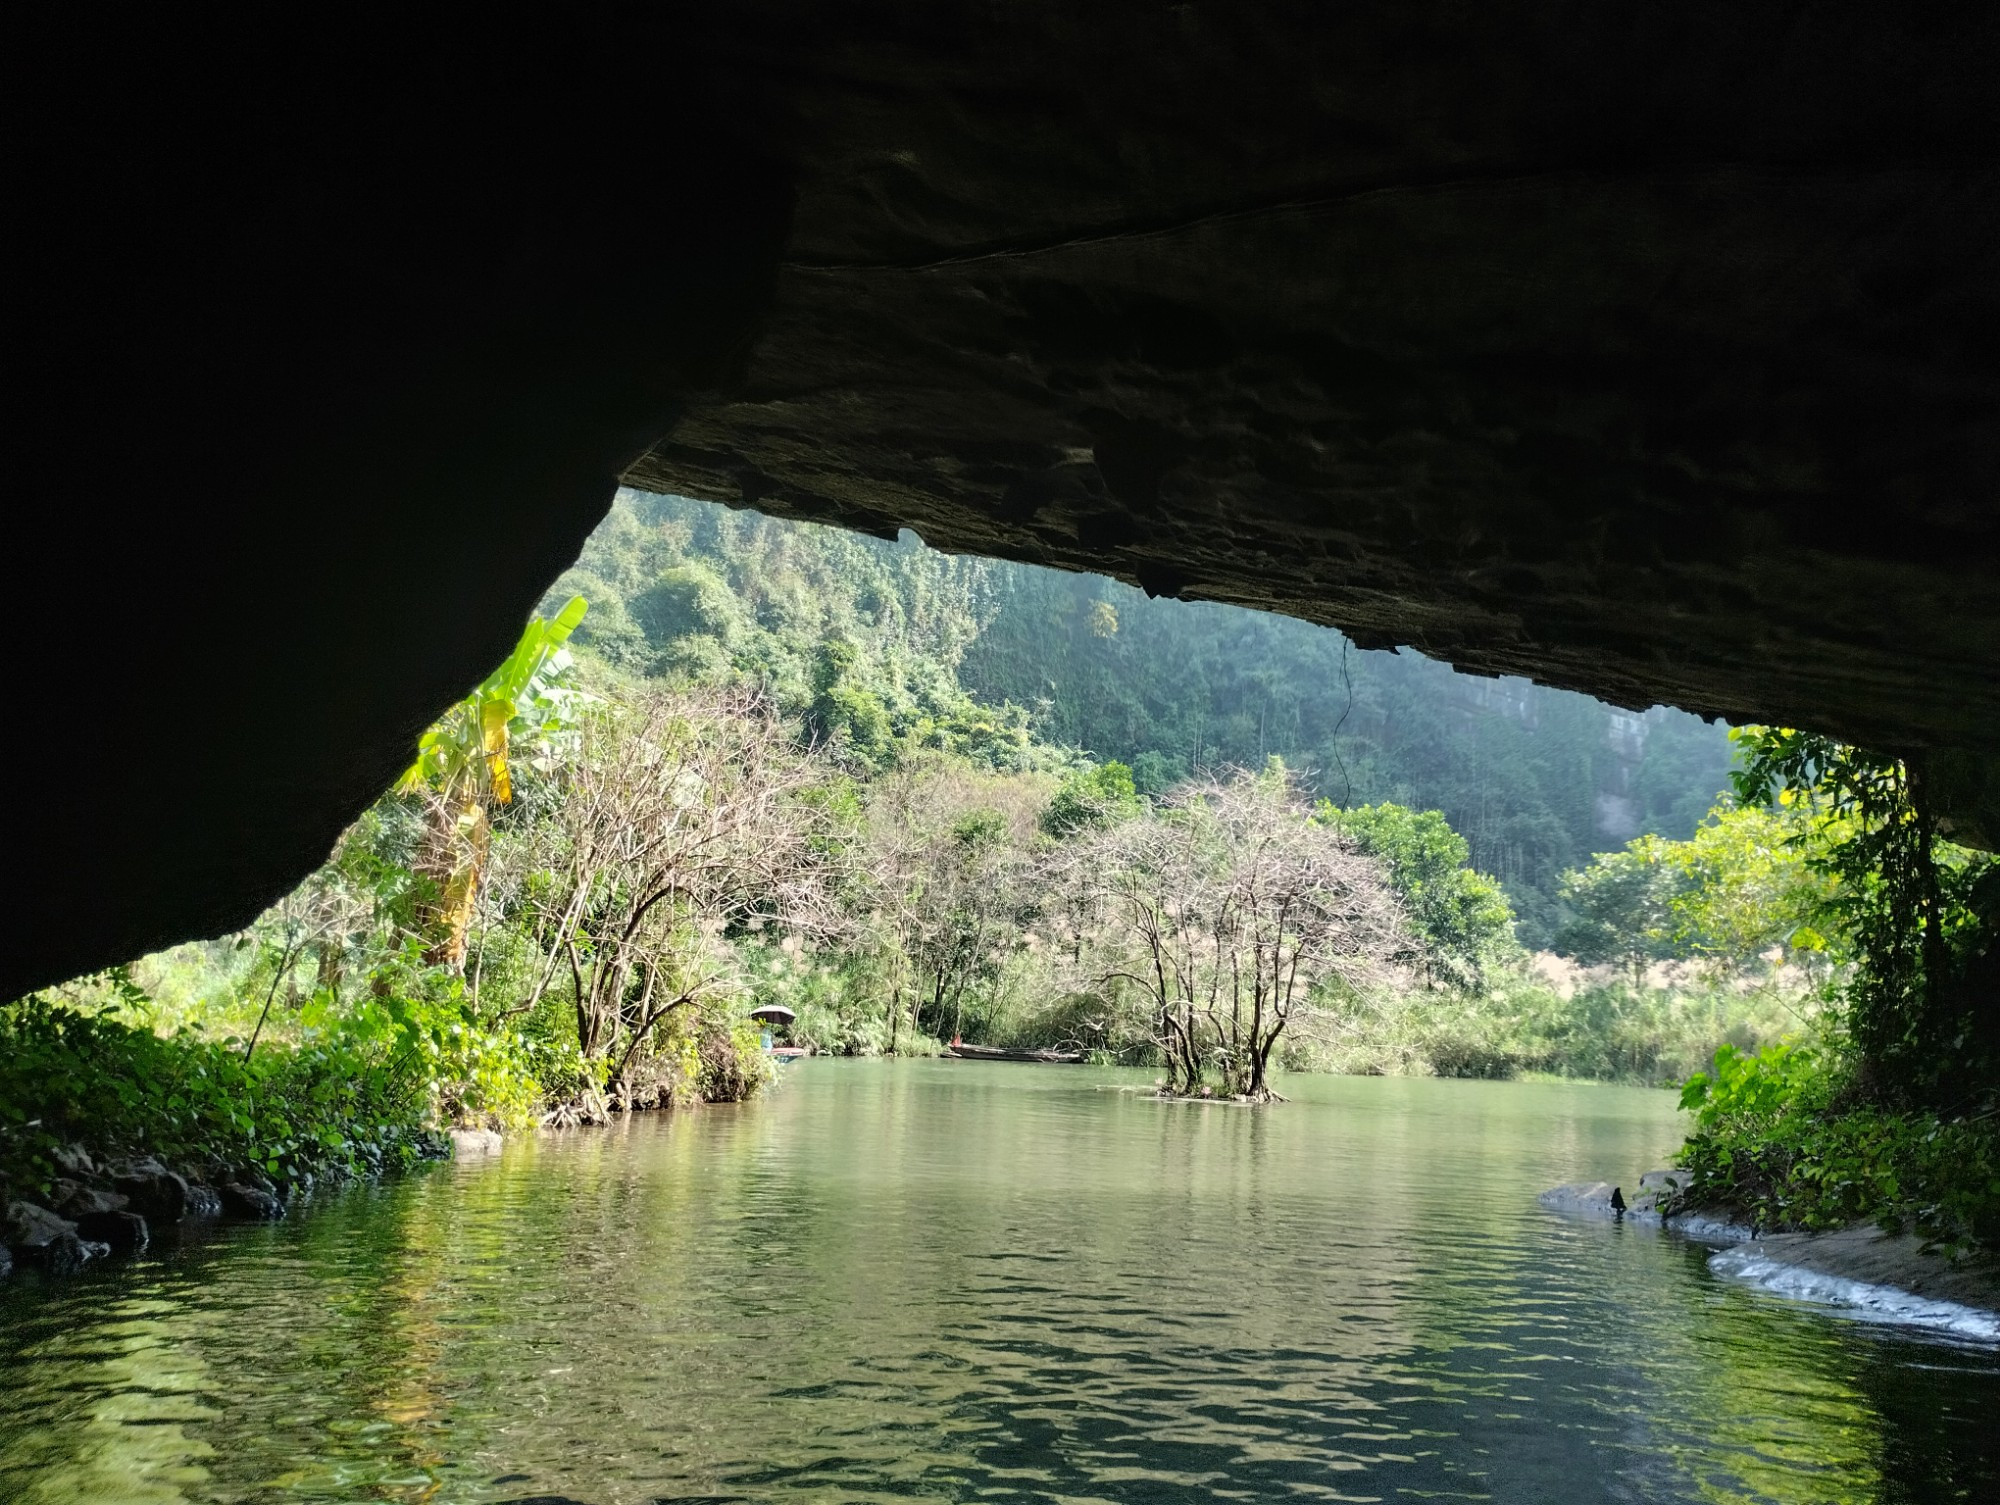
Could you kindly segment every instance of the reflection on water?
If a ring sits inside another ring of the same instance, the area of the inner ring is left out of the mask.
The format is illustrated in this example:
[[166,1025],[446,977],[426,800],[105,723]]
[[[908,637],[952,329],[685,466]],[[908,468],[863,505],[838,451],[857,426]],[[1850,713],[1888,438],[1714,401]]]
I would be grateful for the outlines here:
[[0,1294],[0,1499],[28,1502],[649,1501],[1400,1499],[1918,1501],[2000,1498],[2000,1356],[1840,1321],[1710,1277],[1699,1251],[1640,1230],[1564,1220],[1534,1206],[1541,1187],[1657,1164],[1679,1137],[1668,1095],[1603,1087],[1293,1078],[1294,1103],[1273,1111],[1159,1103],[1128,1091],[1136,1076],[1074,1067],[813,1061],[763,1102],[518,1143],[502,1159],[353,1192],[280,1226],[233,1229],[203,1244],[61,1286],[20,1280]]

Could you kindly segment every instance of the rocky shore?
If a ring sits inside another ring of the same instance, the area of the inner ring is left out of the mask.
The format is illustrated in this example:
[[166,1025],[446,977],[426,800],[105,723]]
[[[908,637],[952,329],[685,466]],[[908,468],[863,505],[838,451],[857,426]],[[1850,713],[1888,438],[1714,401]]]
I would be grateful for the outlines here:
[[1677,1170],[1655,1170],[1642,1175],[1630,1200],[1625,1197],[1621,1187],[1609,1182],[1576,1183],[1553,1188],[1538,1197],[1541,1204],[1554,1210],[1666,1228],[1704,1243],[1732,1244],[1752,1239],[1756,1232],[1745,1224],[1714,1212],[1677,1210],[1675,1205],[1686,1189],[1688,1173]]
[[1720,1253],[1711,1261],[1719,1273],[1750,1281],[1784,1294],[1852,1309],[1883,1319],[1949,1331],[1961,1336],[2000,1341],[2000,1264],[1991,1259],[1950,1259],[1911,1233],[1890,1234],[1877,1227],[1866,1225],[1815,1234],[1777,1234],[1754,1239]]
[[1573,1183],[1544,1192],[1538,1200],[1551,1210],[1660,1228],[1700,1242],[1721,1245],[1710,1261],[1718,1273],[1752,1282],[1781,1293],[1878,1317],[1985,1339],[2000,1340],[2000,1262],[1989,1256],[1952,1257],[1911,1233],[1895,1235],[1868,1224],[1832,1232],[1765,1234],[1714,1211],[1677,1209],[1687,1179],[1684,1171],[1664,1170],[1646,1173],[1628,1200],[1619,1186],[1607,1182]]
[[[280,1185],[255,1166],[208,1166],[199,1171],[173,1169],[147,1156],[99,1156],[74,1143],[54,1151],[56,1174],[44,1190],[17,1196],[0,1177],[0,1277],[22,1267],[57,1275],[74,1274],[95,1260],[142,1251],[162,1232],[190,1224],[220,1220],[269,1221],[284,1218],[289,1203],[312,1189],[312,1177],[303,1173]],[[497,1152],[499,1135],[464,1130],[468,1141],[460,1146],[458,1133],[435,1136],[427,1158],[467,1157]]]

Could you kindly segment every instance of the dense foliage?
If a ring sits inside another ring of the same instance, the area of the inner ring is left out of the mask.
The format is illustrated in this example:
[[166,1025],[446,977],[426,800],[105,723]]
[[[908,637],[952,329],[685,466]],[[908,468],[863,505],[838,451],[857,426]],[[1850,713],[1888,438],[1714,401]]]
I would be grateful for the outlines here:
[[[625,495],[504,664],[426,734],[407,777],[346,835],[325,868],[243,934],[135,963],[142,988],[82,986],[5,1011],[21,1063],[0,1099],[0,1160],[33,1177],[64,1134],[306,1175],[446,1123],[581,1122],[637,1107],[742,1098],[770,1077],[750,1009],[792,1009],[791,1041],[820,1051],[933,1052],[952,1039],[1086,1051],[1161,1067],[1176,1090],[1267,1096],[1272,1066],[1499,1076],[1530,1070],[1655,1082],[1686,1077],[1726,1041],[1750,1049],[1792,1028],[1841,962],[1807,951],[1802,907],[1824,881],[1784,847],[1781,815],[1724,806],[1696,828],[1720,772],[1709,730],[1664,712],[1639,719],[1525,685],[1462,679],[1422,660],[1353,653],[1336,633],[1222,608],[1147,602],[1120,589],[667,499]],[[1577,936],[1582,965],[1529,955],[1522,945],[1559,924]],[[1624,852],[1572,871],[1607,824],[1641,833]]]
[[895,543],[732,512],[716,505],[626,491],[544,609],[580,592],[593,606],[578,638],[628,672],[751,685],[828,733],[839,730],[877,767],[891,740],[953,752],[994,768],[1060,768],[1063,747],[1130,767],[1138,793],[1157,795],[1206,770],[1252,767],[1280,755],[1311,792],[1343,806],[1372,803],[1438,811],[1466,843],[1471,864],[1503,882],[1527,944],[1545,944],[1563,918],[1558,878],[1602,847],[1644,833],[1685,838],[1726,785],[1730,750],[1723,730],[1665,708],[1635,715],[1523,681],[1470,678],[1414,654],[1356,651],[1339,633],[1280,616],[1217,605],[1152,599],[1112,580],[936,554],[911,537]]
[[1017,704],[982,704],[960,683],[959,672],[966,650],[992,615],[994,564],[836,530],[782,523],[704,503],[624,491],[571,570],[550,591],[544,611],[577,594],[592,604],[574,639],[623,677],[755,691],[820,741],[841,740],[850,762],[874,772],[917,750],[941,752],[999,769],[1062,768],[1076,759],[1030,737],[1028,710]]
[[2000,915],[2000,863],[1946,843],[1923,797],[1919,769],[1907,761],[1784,729],[1748,728],[1737,734],[1744,754],[1735,781],[1745,805],[1776,807],[1769,819],[1788,833],[1768,864],[1739,864],[1734,883],[1712,875],[1708,886],[1721,896],[1692,911],[1732,916],[1718,931],[1757,933],[1734,916],[1730,897],[1787,866],[1771,916],[1798,923],[1788,942],[1821,957],[1824,1004],[1799,1040],[1750,1055],[1725,1050],[1686,1086],[1682,1103],[1698,1115],[1682,1160],[1694,1176],[1688,1195],[1696,1203],[1734,1208],[1764,1226],[1816,1229],[1867,1219],[1915,1227],[1952,1245],[1991,1244],[2000,1237],[2000,1061],[1990,1007]]
[[653,692],[601,703],[582,719],[578,744],[545,779],[535,814],[506,834],[496,855],[497,880],[483,894],[477,973],[484,979],[490,954],[512,963],[511,975],[496,967],[487,994],[517,1014],[571,1018],[582,1075],[577,1096],[584,1117],[603,1116],[602,1087],[624,1107],[716,1094],[689,1088],[718,1070],[750,1089],[763,1075],[746,1033],[730,1023],[746,990],[730,935],[750,924],[780,923],[799,933],[824,928],[828,859],[812,762],[762,702]]
[[289,1183],[378,1171],[439,1154],[439,1109],[509,1112],[523,1084],[508,1037],[471,1028],[460,999],[450,996],[362,999],[337,1010],[316,999],[300,1009],[292,1039],[280,1047],[249,1051],[242,1040],[189,1027],[161,1035],[144,1020],[145,998],[123,978],[109,997],[81,1003],[38,994],[0,1011],[0,1161],[15,1192],[45,1190],[57,1174],[55,1152],[78,1141],[99,1152],[155,1155],[177,1165],[226,1174],[249,1166]]
[[1762,1228],[1825,1230],[1867,1221],[1914,1228],[1949,1245],[2000,1247],[2000,1124],[1989,1115],[1949,1118],[1852,1099],[1851,1063],[1836,1048],[1779,1044],[1750,1056],[1724,1046],[1711,1071],[1694,1075],[1683,1092],[1682,1105],[1697,1116],[1681,1162],[1693,1174],[1688,1196],[1698,1204],[1725,1206]]
[[1992,988],[2000,979],[2000,862],[1945,842],[1919,787],[1919,770],[1909,762],[1792,730],[1748,728],[1738,735],[1746,754],[1734,780],[1745,802],[1777,802],[1803,811],[1811,829],[1798,840],[1808,867],[1827,884],[1819,907],[1830,932],[1842,938],[1852,971],[1843,995],[1842,1021],[1863,1095],[1899,1106],[1928,1106],[1951,1112],[1999,1104],[2000,1030],[1989,1002]]
[[1649,836],[1636,839],[1620,851],[1597,854],[1586,867],[1565,874],[1560,888],[1570,915],[1556,937],[1557,949],[1586,963],[1607,963],[1641,971],[1650,963],[1679,958],[1698,958],[1745,966],[1760,957],[1803,965],[1826,950],[1827,940],[1816,927],[1835,891],[1807,855],[1815,833],[1807,830],[1798,811],[1739,805],[1725,799],[1686,842]]
[[1413,935],[1421,944],[1405,953],[1432,981],[1474,992],[1484,990],[1490,969],[1515,951],[1514,918],[1503,889],[1493,878],[1472,868],[1469,843],[1452,829],[1441,812],[1386,804],[1344,810],[1322,800],[1316,818],[1352,839],[1359,850],[1377,859],[1405,908]]

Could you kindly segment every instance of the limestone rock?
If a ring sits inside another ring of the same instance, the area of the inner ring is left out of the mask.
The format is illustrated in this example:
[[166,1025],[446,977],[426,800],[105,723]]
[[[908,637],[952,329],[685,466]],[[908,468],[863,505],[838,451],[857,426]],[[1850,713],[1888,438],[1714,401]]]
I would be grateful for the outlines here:
[[269,1221],[281,1219],[285,1211],[283,1204],[272,1190],[236,1181],[223,1183],[220,1190],[222,1208],[232,1216],[247,1219]]
[[1739,1244],[1756,1238],[1756,1230],[1725,1209],[1678,1213],[1667,1219],[1666,1225],[1680,1236],[1700,1242],[1719,1245]]
[[149,1242],[149,1228],[143,1216],[128,1210],[89,1211],[77,1218],[77,1232],[81,1238],[103,1244],[114,1251],[131,1252],[145,1249]]
[[185,1216],[192,1220],[208,1220],[221,1216],[224,1206],[221,1196],[214,1188],[203,1183],[186,1183],[186,1199]]
[[1613,1183],[1599,1181],[1563,1185],[1542,1193],[1538,1199],[1542,1205],[1557,1210],[1589,1213],[1612,1217],[1617,1211],[1612,1200],[1619,1190]]
[[234,1175],[228,1179],[238,1185],[251,1188],[270,1195],[276,1195],[278,1191],[276,1183],[258,1166],[246,1165],[238,1168]]
[[109,1247],[102,1243],[85,1240],[75,1233],[63,1233],[42,1245],[26,1250],[16,1251],[25,1263],[53,1275],[64,1276],[76,1273],[92,1260],[109,1254]]
[[51,1156],[57,1167],[73,1177],[86,1178],[96,1174],[96,1167],[91,1156],[81,1144],[69,1143],[58,1147]]
[[40,1246],[66,1233],[73,1234],[76,1230],[73,1222],[38,1204],[18,1199],[7,1203],[5,1215],[5,1242],[16,1250]]
[[80,1238],[75,1224],[36,1204],[16,1199],[7,1205],[5,1219],[5,1239],[15,1258],[23,1264],[56,1275],[67,1275],[79,1270],[92,1259],[109,1252],[105,1245]]
[[[1343,626],[1366,646],[1407,643],[1481,673],[1524,673],[1634,706],[1656,701],[1932,754],[1926,778],[1989,814],[2000,808],[1995,354],[2000,35],[1984,7],[1288,3],[795,6],[744,0],[598,27],[437,29],[386,51],[363,31],[256,58],[216,47],[159,68],[143,32],[50,13],[8,102],[22,122],[7,325],[20,405],[10,426],[9,503],[35,534],[10,560],[18,615],[57,618],[70,582],[50,561],[90,559],[94,629],[32,655],[20,695],[54,725],[88,724],[102,688],[82,666],[124,644],[128,720],[172,724],[192,660],[231,691],[153,757],[152,780],[176,796],[133,813],[103,794],[129,776],[119,739],[72,747],[52,778],[31,738],[4,749],[23,893],[0,917],[0,997],[246,921],[299,880],[406,763],[412,734],[509,650],[524,614],[602,516],[613,478],[971,551],[1112,573],[1151,590],[1242,603]],[[216,124],[256,111],[279,76],[287,115],[266,152],[216,152]],[[79,455],[130,495],[121,512],[74,504]],[[491,99],[435,89],[475,44]],[[415,598],[455,630],[413,635],[397,606]],[[156,583],[170,558],[183,610],[159,613]]]
[[1665,1226],[1681,1236],[1707,1243],[1732,1244],[1754,1237],[1752,1230],[1717,1212],[1667,1213],[1662,1208],[1670,1208],[1689,1182],[1688,1173],[1678,1170],[1656,1170],[1643,1175],[1633,1196],[1621,1207],[1622,1192],[1614,1183],[1600,1181],[1559,1186],[1541,1194],[1538,1200],[1543,1206],[1560,1211],[1617,1219],[1627,1223],[1657,1228]]
[[477,1159],[499,1154],[503,1147],[503,1138],[497,1131],[478,1129],[455,1128],[449,1131],[449,1138],[452,1150],[452,1157],[457,1160]]
[[2000,1264],[1990,1256],[1952,1259],[1934,1249],[1915,1233],[1891,1234],[1870,1224],[1825,1233],[1765,1235],[1734,1250],[1725,1268],[1740,1270],[1761,1261],[1865,1285],[1887,1288],[1929,1300],[1944,1301],[1992,1313],[2000,1313]]
[[63,1179],[55,1182],[51,1190],[50,1203],[61,1215],[74,1221],[92,1214],[117,1212],[125,1208],[129,1199],[122,1194],[99,1186]]
[[1674,1205],[1684,1193],[1691,1179],[1689,1172],[1676,1169],[1665,1169],[1645,1173],[1640,1179],[1638,1190],[1630,1201],[1631,1211],[1643,1213],[1663,1213]]
[[124,1163],[117,1168],[113,1184],[132,1210],[157,1225],[172,1225],[188,1214],[190,1194],[187,1181],[155,1160],[147,1158]]

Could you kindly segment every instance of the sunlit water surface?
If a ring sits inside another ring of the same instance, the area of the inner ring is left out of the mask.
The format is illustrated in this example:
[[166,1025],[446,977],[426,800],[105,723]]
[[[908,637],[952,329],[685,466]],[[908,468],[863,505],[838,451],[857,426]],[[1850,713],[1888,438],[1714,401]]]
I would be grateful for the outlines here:
[[1137,1094],[1137,1075],[1085,1068],[811,1061],[760,1102],[518,1142],[497,1163],[459,1166],[330,1198],[279,1226],[230,1229],[138,1263],[58,1286],[20,1279],[0,1291],[0,1497],[10,1502],[497,1501],[1201,1500],[1800,1501],[2000,1499],[2000,1357],[1792,1305],[1709,1275],[1701,1251],[1643,1230],[1568,1220],[1537,1208],[1533,1194],[1555,1181],[1630,1175],[1663,1159],[1680,1136],[1668,1095],[1607,1087],[1293,1078],[1293,1103],[1271,1110],[1164,1104]]

